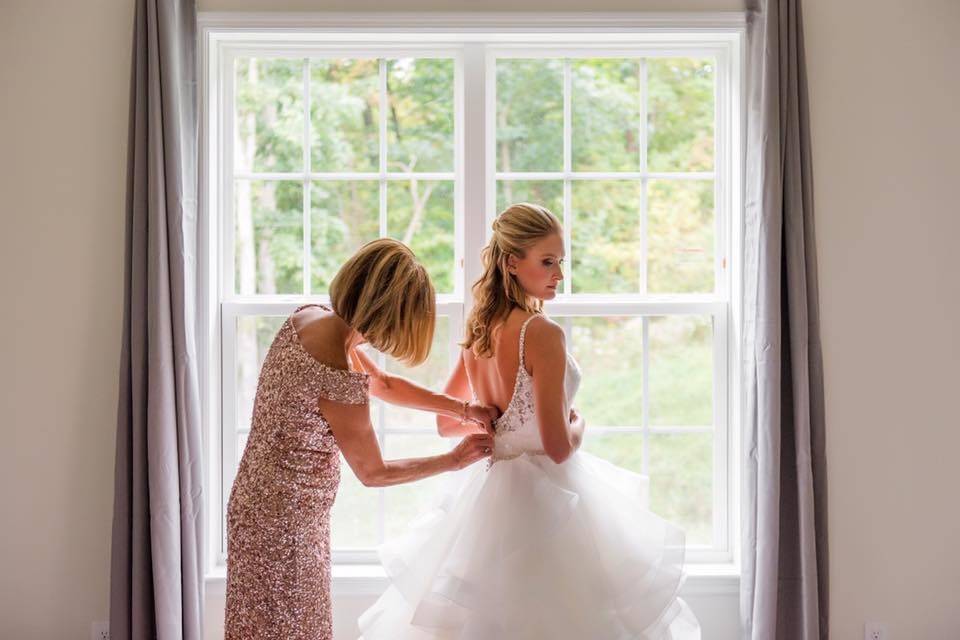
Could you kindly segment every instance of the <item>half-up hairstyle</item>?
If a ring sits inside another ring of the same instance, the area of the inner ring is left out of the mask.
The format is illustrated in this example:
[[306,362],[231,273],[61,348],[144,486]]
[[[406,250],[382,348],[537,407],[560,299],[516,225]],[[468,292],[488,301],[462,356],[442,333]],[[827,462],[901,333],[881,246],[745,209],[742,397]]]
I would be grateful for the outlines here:
[[542,313],[542,301],[525,293],[516,278],[508,269],[508,259],[512,255],[518,258],[524,258],[527,250],[539,240],[552,234],[562,234],[562,227],[556,216],[543,206],[529,203],[520,203],[512,205],[499,214],[492,226],[493,234],[488,244],[482,251],[483,274],[472,286],[474,304],[466,322],[464,348],[470,349],[476,357],[488,357],[493,356],[492,331],[504,322],[515,307],[533,313]]

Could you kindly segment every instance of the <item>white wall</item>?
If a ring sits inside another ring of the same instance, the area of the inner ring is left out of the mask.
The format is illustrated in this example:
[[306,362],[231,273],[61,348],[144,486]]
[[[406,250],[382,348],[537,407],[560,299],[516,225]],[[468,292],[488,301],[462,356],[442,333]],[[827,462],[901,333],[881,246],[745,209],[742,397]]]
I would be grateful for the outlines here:
[[960,4],[954,0],[819,0],[805,2],[812,119],[826,391],[833,637],[861,638],[863,619],[886,620],[890,639],[960,639],[960,561],[955,549],[960,536],[957,453],[960,449],[960,414],[957,403],[960,386],[960,294],[957,242],[960,237],[960,207],[956,191],[960,169],[960,73]]
[[89,638],[91,621],[107,618],[116,403],[122,300],[124,197],[132,12],[130,0],[67,2],[3,0],[0,5],[0,224],[2,281],[0,327],[4,397],[0,425],[0,638]]
[[[960,207],[953,197],[960,163],[960,83],[955,65],[960,56],[960,4],[953,0],[804,0],[810,81],[824,352],[827,388],[832,630],[834,638],[859,638],[865,618],[886,622],[890,639],[957,638],[960,618],[959,562],[953,546],[960,537],[955,456],[960,447],[960,421],[954,401],[960,381],[960,342],[956,328],[960,305],[955,243],[960,234]],[[5,0],[0,6],[0,164],[0,279],[3,406],[0,458],[0,637],[86,638],[90,621],[106,619],[117,371],[122,300],[123,212],[132,3],[128,0]],[[200,9],[475,10],[479,2],[343,0],[322,4],[301,0],[204,0]],[[728,10],[742,7],[731,0],[603,0],[589,4],[571,0],[496,0],[483,8],[535,10]],[[338,602],[338,626],[348,624],[363,601]],[[221,612],[211,607],[209,625],[215,637]]]

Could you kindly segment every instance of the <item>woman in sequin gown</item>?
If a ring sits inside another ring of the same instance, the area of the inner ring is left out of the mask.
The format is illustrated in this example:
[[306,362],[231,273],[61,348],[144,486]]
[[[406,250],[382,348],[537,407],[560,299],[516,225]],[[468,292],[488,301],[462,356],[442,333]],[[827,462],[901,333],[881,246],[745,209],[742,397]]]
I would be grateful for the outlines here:
[[[693,612],[677,594],[684,579],[684,531],[648,510],[648,479],[579,450],[586,422],[572,407],[582,376],[578,363],[566,349],[563,328],[543,316],[542,301],[552,299],[562,278],[563,230],[555,216],[542,207],[523,203],[509,207],[494,221],[492,238],[483,253],[484,273],[473,289],[474,299],[460,360],[445,390],[461,398],[478,397],[503,409],[495,424],[494,451],[488,467],[477,466],[455,476],[434,507],[413,522],[405,536],[388,540],[379,551],[392,584],[358,620],[363,640],[700,640],[700,626]],[[461,435],[476,429],[438,416],[440,434]]]
[[[264,360],[257,387],[250,435],[232,488],[227,511],[227,571],[225,639],[331,640],[332,632],[330,589],[330,514],[340,480],[340,452],[365,486],[383,486],[413,481],[446,471],[461,469],[489,455],[492,439],[483,433],[495,415],[491,408],[432,392],[401,378],[378,376],[372,388],[368,373],[350,369],[348,355],[357,363],[355,347],[364,342],[411,364],[422,362],[428,354],[434,326],[434,291],[425,270],[405,245],[388,239],[365,244],[341,269],[331,285],[331,306],[307,305],[299,308],[282,324]],[[383,461],[369,417],[368,394],[372,391],[393,402],[446,415],[477,425],[479,433],[464,438],[456,448],[444,455],[396,461]]]

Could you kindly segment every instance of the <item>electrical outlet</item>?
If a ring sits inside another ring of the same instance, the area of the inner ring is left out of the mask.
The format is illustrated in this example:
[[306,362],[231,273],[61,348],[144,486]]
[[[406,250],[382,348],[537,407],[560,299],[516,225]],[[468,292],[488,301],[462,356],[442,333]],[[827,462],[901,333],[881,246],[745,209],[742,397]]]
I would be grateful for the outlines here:
[[864,640],[888,640],[885,627],[881,624],[873,622],[866,622],[864,628]]
[[91,640],[110,640],[109,622],[103,621],[98,622],[93,622],[91,625]]

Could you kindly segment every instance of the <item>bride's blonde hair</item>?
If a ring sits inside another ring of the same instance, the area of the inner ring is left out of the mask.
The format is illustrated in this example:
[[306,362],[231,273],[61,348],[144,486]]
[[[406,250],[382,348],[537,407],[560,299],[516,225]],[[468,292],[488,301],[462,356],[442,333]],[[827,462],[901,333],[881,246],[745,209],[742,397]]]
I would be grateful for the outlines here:
[[526,295],[517,279],[508,269],[508,256],[523,258],[530,247],[539,240],[554,233],[562,235],[562,227],[556,216],[543,206],[529,203],[518,203],[512,205],[499,214],[492,225],[493,235],[488,244],[482,251],[483,274],[472,286],[474,304],[466,322],[464,348],[470,349],[476,357],[489,357],[493,355],[492,332],[500,324],[505,321],[514,307],[533,313],[542,313],[542,300]]

